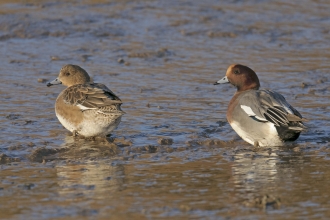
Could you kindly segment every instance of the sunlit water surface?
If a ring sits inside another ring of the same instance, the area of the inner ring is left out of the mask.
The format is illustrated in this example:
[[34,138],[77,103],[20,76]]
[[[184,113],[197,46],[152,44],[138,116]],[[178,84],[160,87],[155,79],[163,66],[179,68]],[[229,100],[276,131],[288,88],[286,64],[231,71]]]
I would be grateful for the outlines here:
[[[0,2],[0,72],[1,76],[0,103],[0,219],[139,219],[196,218],[219,219],[313,219],[330,217],[330,192],[329,188],[330,168],[329,124],[330,72],[330,2],[325,0],[275,1],[167,1],[76,1],[55,3],[44,1],[1,1]],[[293,145],[276,148],[255,149],[240,139],[225,121],[226,108],[235,90],[231,85],[214,86],[213,82],[224,76],[227,67],[233,63],[243,63],[256,71],[264,88],[270,88],[280,93],[309,120],[306,124],[309,128]],[[64,86],[46,88],[45,81],[54,79],[63,65],[69,63],[80,65],[92,75],[95,81],[104,83],[124,101],[122,108],[126,112],[119,127],[113,133],[114,142],[74,140],[59,123],[54,112],[54,101]],[[173,138],[173,145],[159,145],[159,138]],[[117,62],[120,57],[125,63]]]

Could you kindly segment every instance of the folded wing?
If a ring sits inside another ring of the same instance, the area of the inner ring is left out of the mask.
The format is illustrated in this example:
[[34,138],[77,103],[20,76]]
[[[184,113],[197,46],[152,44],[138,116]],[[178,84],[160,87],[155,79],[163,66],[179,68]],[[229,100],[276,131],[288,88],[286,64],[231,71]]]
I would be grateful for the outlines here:
[[300,131],[306,128],[302,122],[307,120],[302,117],[300,113],[289,104],[282,95],[273,91],[269,90],[252,90],[240,98],[241,107],[246,114],[255,120],[262,122],[270,122],[277,126],[286,126],[290,129]]
[[113,113],[116,112],[123,114],[124,112],[120,108],[122,101],[109,89],[103,84],[94,83],[92,84],[81,84],[69,87],[63,95],[64,101],[69,104],[78,106],[82,111],[96,109],[100,112],[104,113],[111,112]]

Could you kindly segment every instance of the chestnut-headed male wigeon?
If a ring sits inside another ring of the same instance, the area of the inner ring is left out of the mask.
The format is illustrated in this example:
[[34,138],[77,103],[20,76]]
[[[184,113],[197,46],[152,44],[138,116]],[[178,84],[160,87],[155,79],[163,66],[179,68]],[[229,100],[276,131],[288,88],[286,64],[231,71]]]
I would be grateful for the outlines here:
[[68,64],[61,68],[58,78],[52,81],[47,84],[48,87],[53,85],[60,84],[67,86],[67,88],[61,92],[56,100],[55,107],[56,116],[62,125],[67,129],[73,133],[73,136],[80,135],[85,137],[106,136],[110,134],[119,124],[124,113],[121,109],[122,101],[108,88],[104,85],[99,83],[93,83],[87,72],[82,68],[80,66]]
[[265,89],[259,89],[260,83],[257,75],[253,70],[246,66],[238,64],[233,64],[227,69],[226,76],[215,83],[216,84],[230,83],[235,86],[237,90],[230,102],[227,111],[227,119],[230,125],[243,140],[255,146],[282,146],[284,142],[291,141],[295,141],[299,136],[302,131],[306,129],[302,122],[307,120],[302,117],[300,113],[287,102],[283,96],[276,92]]

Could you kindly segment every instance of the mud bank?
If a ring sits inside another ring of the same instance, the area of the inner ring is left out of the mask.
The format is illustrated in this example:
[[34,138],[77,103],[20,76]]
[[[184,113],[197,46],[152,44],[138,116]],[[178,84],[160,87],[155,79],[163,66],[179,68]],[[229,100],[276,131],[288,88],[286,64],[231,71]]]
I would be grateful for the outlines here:
[[[89,219],[156,218],[230,218],[239,219],[323,218],[330,217],[329,189],[328,185],[330,149],[329,145],[330,51],[329,13],[330,5],[327,1],[300,1],[289,3],[285,1],[229,1],[222,3],[213,0],[201,1],[146,1],[79,1],[54,3],[46,1],[0,1],[0,72],[1,76],[0,101],[0,217],[5,219],[30,218],[36,219],[73,218]],[[310,121],[306,124],[309,128],[294,144],[279,148],[255,149],[241,140],[226,122],[225,113],[235,88],[227,85],[213,87],[213,82],[221,78],[230,63],[243,63],[257,71],[262,87],[278,91]],[[56,77],[62,65],[69,63],[80,65],[92,75],[95,81],[104,83],[123,100],[123,110],[127,113],[109,141],[99,139],[92,141],[81,139],[75,140],[57,121],[54,111],[55,99],[64,86],[47,88],[45,82]]]

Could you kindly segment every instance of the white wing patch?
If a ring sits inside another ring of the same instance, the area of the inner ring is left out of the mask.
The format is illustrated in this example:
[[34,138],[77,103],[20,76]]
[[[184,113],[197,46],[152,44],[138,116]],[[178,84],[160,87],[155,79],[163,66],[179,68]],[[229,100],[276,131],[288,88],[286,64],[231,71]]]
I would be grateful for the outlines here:
[[259,120],[262,121],[266,121],[264,122],[268,121],[264,118],[262,118],[256,115],[250,107],[245,105],[240,105],[240,106],[248,116],[253,117],[254,117]]
[[76,105],[83,111],[85,110],[98,109],[96,108],[89,108],[84,106],[80,104]]
[[256,116],[256,115],[253,111],[249,106],[242,105],[240,106],[245,112],[246,113],[249,115],[247,116]]

